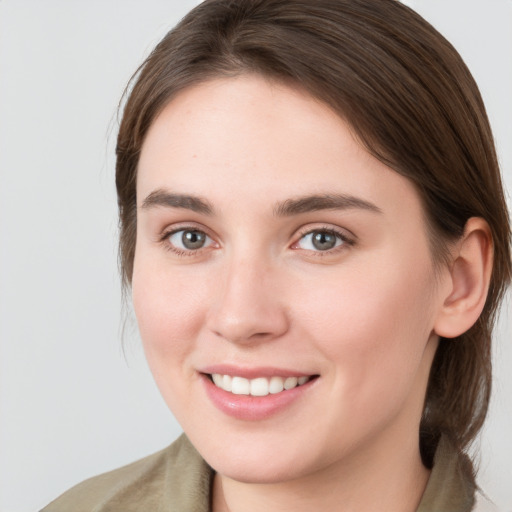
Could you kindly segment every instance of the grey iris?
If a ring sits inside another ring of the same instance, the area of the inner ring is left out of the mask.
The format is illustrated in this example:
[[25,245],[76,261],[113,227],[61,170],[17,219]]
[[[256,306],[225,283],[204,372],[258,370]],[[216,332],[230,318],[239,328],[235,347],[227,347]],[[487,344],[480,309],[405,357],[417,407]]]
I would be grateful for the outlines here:
[[324,231],[320,231],[312,233],[312,243],[315,248],[322,251],[328,250],[334,248],[336,244],[336,237],[334,234]]
[[184,231],[182,236],[182,240],[183,246],[189,249],[197,249],[202,248],[205,242],[206,235],[198,231]]

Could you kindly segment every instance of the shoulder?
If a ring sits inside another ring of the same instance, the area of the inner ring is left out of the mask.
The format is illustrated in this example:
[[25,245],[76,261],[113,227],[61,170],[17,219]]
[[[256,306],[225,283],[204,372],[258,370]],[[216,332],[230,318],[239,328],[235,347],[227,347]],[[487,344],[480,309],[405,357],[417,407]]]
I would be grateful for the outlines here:
[[435,453],[433,466],[429,480],[417,512],[501,512],[485,495],[476,485],[473,474],[473,467],[471,461],[465,453],[458,450],[448,437],[442,436],[439,442]]
[[91,478],[75,486],[44,508],[41,512],[106,512],[122,510],[128,512],[156,509],[167,512],[193,508],[195,510],[208,510],[210,486],[212,471],[183,434],[179,439],[165,449],[121,468]]

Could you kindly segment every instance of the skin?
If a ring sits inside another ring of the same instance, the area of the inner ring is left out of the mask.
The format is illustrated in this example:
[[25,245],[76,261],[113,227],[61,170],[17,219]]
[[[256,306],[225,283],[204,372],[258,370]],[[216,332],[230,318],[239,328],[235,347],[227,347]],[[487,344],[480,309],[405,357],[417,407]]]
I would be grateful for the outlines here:
[[[196,448],[216,471],[213,510],[312,510],[415,511],[430,475],[420,461],[418,430],[429,372],[439,339],[435,331],[452,286],[448,271],[435,272],[420,197],[411,183],[371,156],[353,137],[349,126],[329,108],[299,90],[251,76],[209,81],[179,93],[151,125],[140,156],[137,186],[138,226],[132,286],[134,306],[148,362],[162,395]],[[211,364],[230,364],[240,368],[279,367],[318,377],[296,401],[262,421],[237,420],[216,408],[206,395],[200,370]],[[330,194],[357,199],[348,206],[278,215],[275,206],[305,196]],[[156,193],[190,195],[208,203],[212,212],[152,203]],[[178,229],[198,230],[208,235],[202,248],[190,251],[180,245],[181,235],[167,236]],[[318,251],[306,234],[316,230],[336,232],[336,248]]]

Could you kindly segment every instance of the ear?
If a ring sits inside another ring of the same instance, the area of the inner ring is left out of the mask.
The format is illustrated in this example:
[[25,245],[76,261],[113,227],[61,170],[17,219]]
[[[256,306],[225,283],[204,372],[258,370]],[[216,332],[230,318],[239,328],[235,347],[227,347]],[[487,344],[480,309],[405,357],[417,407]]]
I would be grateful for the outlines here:
[[463,236],[457,243],[452,252],[454,259],[448,275],[452,286],[447,287],[448,291],[440,310],[434,326],[435,333],[441,337],[450,338],[456,337],[462,334],[472,327],[479,317],[485,304],[491,276],[493,260],[493,245],[491,231],[485,219],[473,217],[469,219],[466,224]]

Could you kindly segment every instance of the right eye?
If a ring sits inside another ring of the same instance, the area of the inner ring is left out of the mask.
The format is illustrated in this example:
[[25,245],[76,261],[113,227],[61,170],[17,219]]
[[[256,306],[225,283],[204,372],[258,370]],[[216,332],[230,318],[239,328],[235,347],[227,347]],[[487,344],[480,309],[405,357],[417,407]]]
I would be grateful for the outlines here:
[[347,239],[340,234],[332,230],[318,229],[305,234],[297,243],[297,247],[308,250],[326,252],[347,243]]
[[207,247],[214,243],[212,239],[204,232],[196,229],[180,229],[165,235],[165,239],[169,245],[171,250],[180,253],[194,252]]

